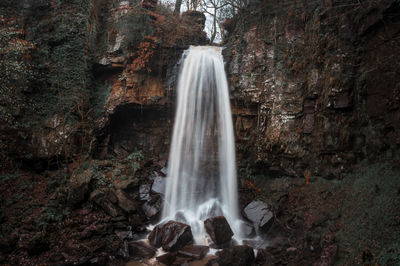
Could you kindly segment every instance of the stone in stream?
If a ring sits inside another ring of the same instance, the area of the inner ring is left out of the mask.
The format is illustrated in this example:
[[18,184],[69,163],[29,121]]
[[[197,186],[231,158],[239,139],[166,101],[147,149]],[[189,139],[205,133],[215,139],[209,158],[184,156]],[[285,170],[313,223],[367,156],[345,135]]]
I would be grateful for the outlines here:
[[170,221],[163,225],[162,230],[162,240],[161,244],[163,249],[167,251],[176,251],[185,246],[193,242],[193,237],[191,229],[189,225],[173,221]]
[[245,245],[240,245],[224,249],[216,254],[219,258],[218,260],[219,266],[229,266],[233,265],[238,266],[245,266],[252,265],[255,259],[253,248],[250,247]]
[[220,245],[228,242],[232,239],[233,233],[225,217],[223,216],[217,216],[215,217],[209,218],[205,221],[204,222],[205,229],[213,241],[216,245]]
[[153,257],[156,253],[157,249],[153,247],[152,247],[144,241],[135,241],[137,242],[132,242],[128,244],[129,253],[130,257],[137,259],[142,259],[146,258],[148,259]]
[[266,231],[272,226],[274,219],[273,213],[269,210],[267,205],[263,202],[259,201],[254,201],[247,205],[243,211],[245,217],[252,221],[255,226],[263,231]]
[[194,260],[200,260],[206,256],[209,250],[209,248],[208,246],[198,245],[187,245],[178,251],[178,256],[183,257],[190,258]]
[[162,226],[164,225],[157,225],[148,236],[149,242],[152,246],[157,248],[161,247],[162,241]]

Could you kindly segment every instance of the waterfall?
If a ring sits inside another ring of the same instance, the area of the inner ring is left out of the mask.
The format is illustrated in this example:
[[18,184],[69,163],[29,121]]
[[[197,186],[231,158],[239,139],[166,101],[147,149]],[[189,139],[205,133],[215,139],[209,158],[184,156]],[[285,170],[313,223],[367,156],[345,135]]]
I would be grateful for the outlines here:
[[234,139],[233,128],[227,81],[220,47],[204,46],[195,47],[191,46],[186,52],[183,64],[179,75],[177,95],[177,106],[169,158],[165,202],[162,216],[163,220],[175,220],[190,224],[196,243],[205,242],[205,234],[203,223],[209,217],[220,215],[225,216],[237,237],[239,232],[238,203]]

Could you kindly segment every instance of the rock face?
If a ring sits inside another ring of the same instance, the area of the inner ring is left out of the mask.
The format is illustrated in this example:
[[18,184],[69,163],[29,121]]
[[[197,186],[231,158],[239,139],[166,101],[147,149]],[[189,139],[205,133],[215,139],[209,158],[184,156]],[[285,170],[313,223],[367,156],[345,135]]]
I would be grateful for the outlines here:
[[205,229],[208,234],[216,245],[220,245],[229,242],[234,234],[229,225],[225,217],[223,216],[217,216],[215,217],[209,218],[205,221],[204,222]]
[[337,177],[349,170],[351,165],[364,158],[385,158],[392,159],[399,155],[400,125],[400,100],[397,96],[400,89],[400,76],[387,76],[389,69],[399,69],[399,65],[394,58],[400,56],[399,43],[393,40],[400,27],[397,22],[399,3],[392,0],[387,0],[365,5],[356,4],[350,7],[339,1],[331,1],[328,7],[321,2],[302,5],[300,13],[293,12],[296,2],[285,1],[285,7],[270,1],[264,1],[253,5],[226,24],[225,47],[224,54],[227,61],[227,70],[231,87],[235,129],[237,138],[238,156],[248,163],[255,173],[269,175],[288,175],[305,176],[307,171],[329,179]]
[[272,226],[274,220],[274,216],[272,212],[268,209],[268,206],[264,203],[260,201],[254,201],[247,205],[243,211],[245,217],[252,221],[255,226],[265,232]]

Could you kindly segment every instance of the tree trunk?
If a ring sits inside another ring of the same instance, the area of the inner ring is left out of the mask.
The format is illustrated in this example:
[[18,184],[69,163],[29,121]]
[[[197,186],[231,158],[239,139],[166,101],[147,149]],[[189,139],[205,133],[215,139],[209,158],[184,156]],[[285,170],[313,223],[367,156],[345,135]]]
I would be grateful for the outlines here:
[[175,14],[179,14],[180,13],[181,3],[182,5],[182,0],[176,0],[174,12]]

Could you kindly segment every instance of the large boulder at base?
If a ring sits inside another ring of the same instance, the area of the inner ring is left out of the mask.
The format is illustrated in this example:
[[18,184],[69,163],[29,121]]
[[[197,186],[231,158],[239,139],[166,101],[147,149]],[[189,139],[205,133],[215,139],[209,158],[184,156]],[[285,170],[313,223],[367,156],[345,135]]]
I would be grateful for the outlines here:
[[229,225],[225,217],[223,216],[218,216],[207,219],[204,223],[204,224],[206,231],[209,235],[215,244],[220,245],[229,242],[232,238],[233,234],[234,234]]
[[164,225],[157,225],[148,236],[149,242],[152,246],[157,248],[161,247],[162,241],[162,226]]
[[190,258],[193,260],[200,260],[206,256],[209,250],[209,248],[208,246],[196,245],[187,245],[178,251],[178,256],[183,257]]
[[224,249],[216,254],[219,258],[218,260],[219,266],[233,266],[231,265],[240,266],[247,266],[252,265],[255,259],[254,252],[252,248],[248,246],[243,245],[239,245]]
[[259,201],[254,201],[247,205],[243,211],[245,217],[252,221],[255,226],[263,231],[266,231],[272,226],[274,219],[273,213],[269,210],[268,206],[263,202]]
[[128,244],[129,253],[130,257],[137,259],[142,259],[146,258],[148,259],[153,257],[156,253],[157,249],[153,247],[152,247],[144,241],[138,241],[136,242],[132,242]]
[[167,251],[176,251],[185,246],[193,242],[193,237],[191,229],[189,225],[173,221],[168,221],[162,228],[162,248]]

